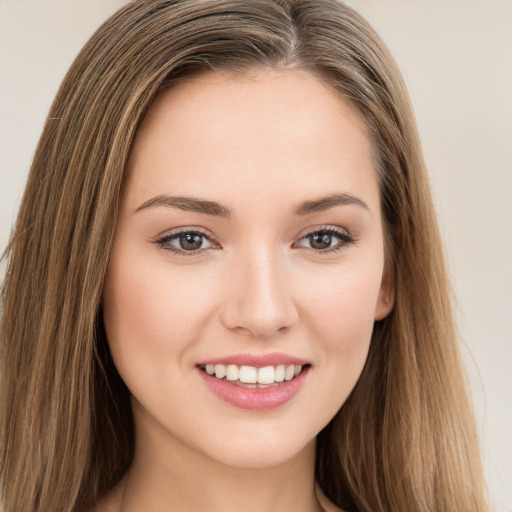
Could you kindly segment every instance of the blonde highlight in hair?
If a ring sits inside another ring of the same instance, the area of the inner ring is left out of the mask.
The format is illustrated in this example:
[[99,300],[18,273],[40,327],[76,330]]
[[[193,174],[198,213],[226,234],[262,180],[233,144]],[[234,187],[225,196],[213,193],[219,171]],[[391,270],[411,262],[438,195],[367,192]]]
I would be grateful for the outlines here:
[[375,325],[369,356],[358,384],[337,415],[318,436],[316,477],[329,498],[340,507],[362,511],[487,511],[476,434],[451,311],[451,297],[429,185],[411,107],[400,74],[380,39],[360,16],[337,0],[134,0],[107,21],[91,38],[71,67],[52,106],[34,158],[13,236],[7,249],[8,268],[2,289],[0,463],[1,495],[5,512],[75,512],[87,510],[120,481],[133,456],[133,425],[128,392],[112,363],[102,323],[101,302],[103,283],[115,235],[117,214],[126,161],[137,129],[157,93],[172,84],[210,70],[235,73],[263,67],[279,69],[294,67],[312,72],[352,101],[367,123],[374,146],[390,264],[394,271],[396,298],[393,313]]

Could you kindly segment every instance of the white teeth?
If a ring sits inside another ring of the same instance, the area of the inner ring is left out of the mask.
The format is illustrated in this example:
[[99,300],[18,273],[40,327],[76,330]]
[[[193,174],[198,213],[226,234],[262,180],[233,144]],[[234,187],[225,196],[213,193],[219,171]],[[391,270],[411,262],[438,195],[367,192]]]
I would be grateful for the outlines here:
[[285,378],[285,367],[284,365],[280,365],[276,367],[275,372],[275,377],[274,377],[276,382],[283,382]]
[[239,379],[239,370],[238,366],[234,365],[228,365],[226,368],[226,379],[230,381],[235,381]]
[[203,366],[207,373],[219,379],[225,378],[229,381],[239,381],[240,383],[251,384],[271,385],[273,384],[291,380],[296,377],[301,373],[303,367],[299,365],[287,365],[269,366],[258,368],[250,366],[239,366],[232,364],[227,365],[217,364],[207,364]]
[[215,375],[217,378],[222,379],[226,374],[226,367],[227,366],[218,364],[214,366],[215,371]]
[[261,368],[258,369],[257,378],[257,382],[261,384],[270,384],[274,383],[275,379],[275,372],[273,367],[272,366],[269,366]]
[[295,366],[293,365],[289,365],[291,366],[286,367],[285,374],[285,380],[291,380],[295,375]]
[[256,383],[257,381],[258,370],[254,367],[248,366],[242,366],[240,367],[239,376],[239,380],[244,383]]

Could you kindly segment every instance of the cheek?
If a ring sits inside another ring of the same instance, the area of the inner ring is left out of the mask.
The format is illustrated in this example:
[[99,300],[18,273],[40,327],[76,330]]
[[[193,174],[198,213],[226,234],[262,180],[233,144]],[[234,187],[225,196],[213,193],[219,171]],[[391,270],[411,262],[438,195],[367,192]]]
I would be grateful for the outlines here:
[[[182,356],[185,350],[191,346],[211,314],[214,290],[205,286],[201,276],[190,272],[173,272],[165,265],[137,265],[135,258],[123,259],[119,257],[112,260],[106,282],[103,297],[103,314],[107,337],[114,360],[121,374],[128,368],[137,368],[137,374],[143,378],[150,373],[154,376],[153,369],[160,368],[164,365],[172,365],[184,363]],[[122,375],[125,380],[131,380],[129,375]]]
[[366,360],[373,330],[375,310],[380,287],[381,276],[379,262],[360,272],[350,272],[346,269],[340,269],[321,280],[317,280],[314,294],[311,286],[303,296],[303,315],[309,330],[308,334],[315,339],[314,345],[318,362],[324,369],[326,378],[322,382],[322,391],[332,398],[334,414],[346,399],[359,378]]
[[328,340],[338,340],[337,344],[347,342],[360,331],[361,335],[372,331],[380,287],[382,274],[381,270],[382,266],[378,260],[374,265],[369,264],[359,269],[353,269],[342,267],[315,276],[314,287],[305,282],[301,294],[302,314],[309,318],[311,322],[324,332],[323,339]]

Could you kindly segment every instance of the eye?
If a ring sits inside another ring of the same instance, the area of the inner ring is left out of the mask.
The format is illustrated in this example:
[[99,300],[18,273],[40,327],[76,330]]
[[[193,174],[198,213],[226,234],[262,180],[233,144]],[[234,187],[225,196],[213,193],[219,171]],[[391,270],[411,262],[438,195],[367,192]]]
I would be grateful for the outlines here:
[[332,228],[326,228],[324,229],[316,230],[305,235],[298,241],[296,245],[314,250],[314,251],[326,253],[338,250],[347,245],[355,242],[355,238],[344,231]]
[[196,255],[215,246],[210,238],[204,233],[194,230],[183,230],[165,236],[155,241],[156,244],[163,249],[182,255]]

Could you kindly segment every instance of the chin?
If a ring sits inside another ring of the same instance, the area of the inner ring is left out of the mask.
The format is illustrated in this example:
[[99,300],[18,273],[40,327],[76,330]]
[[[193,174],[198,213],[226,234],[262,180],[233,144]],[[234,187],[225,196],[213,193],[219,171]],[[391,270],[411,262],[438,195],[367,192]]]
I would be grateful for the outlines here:
[[274,467],[282,465],[293,459],[310,456],[314,457],[316,442],[316,436],[312,439],[300,442],[289,438],[291,436],[263,436],[256,440],[248,438],[239,442],[221,443],[221,448],[214,453],[209,453],[210,457],[228,466],[240,468],[248,468],[261,469]]

